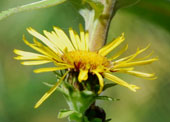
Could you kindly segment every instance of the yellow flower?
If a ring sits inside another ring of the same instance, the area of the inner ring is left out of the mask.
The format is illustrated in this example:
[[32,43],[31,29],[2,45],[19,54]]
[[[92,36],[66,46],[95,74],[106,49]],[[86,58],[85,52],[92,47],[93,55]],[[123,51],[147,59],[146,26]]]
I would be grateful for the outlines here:
[[28,27],[27,31],[32,35],[41,41],[41,43],[34,38],[32,43],[28,42],[23,36],[24,43],[39,53],[34,53],[15,49],[14,51],[18,56],[14,59],[21,60],[27,60],[20,63],[26,65],[38,65],[52,62],[56,65],[53,67],[42,68],[34,70],[35,73],[47,72],[67,69],[67,71],[61,79],[41,98],[35,106],[36,109],[48,96],[52,94],[61,82],[65,77],[69,71],[74,71],[79,72],[78,79],[79,82],[87,81],[88,77],[88,73],[90,73],[97,76],[99,82],[100,88],[98,93],[101,93],[104,86],[104,78],[108,79],[118,84],[126,87],[135,92],[139,87],[128,83],[119,78],[114,75],[113,76],[114,72],[126,73],[128,74],[137,76],[143,78],[150,79],[154,79],[156,78],[154,74],[140,72],[134,70],[134,66],[149,64],[159,59],[155,58],[148,59],[152,54],[152,53],[142,58],[135,58],[140,54],[146,50],[149,46],[143,49],[139,49],[133,54],[129,56],[123,58],[117,59],[120,55],[126,51],[128,47],[127,45],[122,49],[118,52],[109,58],[105,57],[114,49],[121,44],[124,40],[124,34],[117,38],[113,41],[96,52],[89,51],[89,34],[83,30],[82,26],[80,24],[80,35],[77,34],[73,29],[69,28],[69,32],[70,38],[60,28],[54,27],[54,31],[51,32],[43,31],[45,36],[42,35],[33,29]]

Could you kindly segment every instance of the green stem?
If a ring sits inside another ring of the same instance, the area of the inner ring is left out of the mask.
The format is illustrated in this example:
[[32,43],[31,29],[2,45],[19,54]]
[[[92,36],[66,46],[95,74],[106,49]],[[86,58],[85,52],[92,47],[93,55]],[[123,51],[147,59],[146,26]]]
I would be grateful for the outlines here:
[[115,11],[114,7],[115,7],[116,0],[101,0],[101,1],[104,5],[104,10],[101,16],[95,20],[94,25],[95,23],[95,25],[91,33],[90,34],[90,44],[91,42],[90,46],[90,50],[95,51],[96,51],[102,47],[105,43],[107,39],[108,32],[111,20],[115,12],[114,9]]

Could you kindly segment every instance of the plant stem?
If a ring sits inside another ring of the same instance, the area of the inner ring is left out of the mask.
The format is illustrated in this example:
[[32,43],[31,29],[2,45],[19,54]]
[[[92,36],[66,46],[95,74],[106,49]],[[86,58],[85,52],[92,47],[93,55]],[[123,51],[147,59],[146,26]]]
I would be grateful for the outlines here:
[[115,12],[114,9],[115,11],[114,7],[115,7],[116,0],[101,0],[101,1],[104,5],[104,9],[102,15],[94,21],[95,27],[93,29],[91,34],[90,35],[90,42],[91,40],[90,49],[92,51],[96,51],[100,49],[105,43],[107,39],[108,32],[110,24],[110,23]]

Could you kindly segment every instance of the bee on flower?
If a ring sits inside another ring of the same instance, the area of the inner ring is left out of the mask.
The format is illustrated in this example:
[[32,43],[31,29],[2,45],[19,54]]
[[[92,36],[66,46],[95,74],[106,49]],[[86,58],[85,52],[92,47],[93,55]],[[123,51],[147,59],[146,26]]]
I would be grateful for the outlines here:
[[98,95],[102,92],[104,85],[104,78],[105,78],[113,82],[122,86],[126,87],[135,92],[139,87],[135,85],[126,82],[118,77],[114,75],[114,72],[124,73],[151,80],[156,78],[155,73],[146,73],[134,70],[134,67],[142,65],[149,64],[157,60],[157,57],[153,58],[149,58],[152,54],[152,53],[142,58],[135,58],[149,48],[149,45],[145,48],[141,49],[137,49],[137,51],[133,54],[123,58],[119,58],[127,49],[129,45],[126,45],[119,51],[112,56],[111,57],[107,57],[108,54],[122,43],[125,39],[123,34],[119,37],[114,40],[97,51],[89,51],[89,35],[87,31],[86,33],[80,24],[80,34],[77,34],[71,27],[69,30],[69,38],[63,30],[57,27],[54,27],[54,31],[50,32],[43,30],[44,36],[32,28],[27,28],[27,30],[30,34],[34,36],[33,43],[28,42],[24,36],[23,39],[26,45],[27,45],[36,51],[36,53],[30,52],[14,49],[14,53],[18,55],[14,58],[18,60],[24,60],[20,64],[27,65],[39,65],[49,63],[54,63],[54,67],[49,67],[37,69],[34,70],[35,73],[48,72],[62,70],[66,70],[66,72],[52,88],[47,92],[44,95],[37,103],[35,106],[35,108],[39,107],[41,103],[47,99],[57,88],[61,83],[67,75],[68,73],[73,71],[78,73],[78,83],[84,82],[89,79],[89,74],[95,75],[98,79],[98,83],[100,87],[98,91]]

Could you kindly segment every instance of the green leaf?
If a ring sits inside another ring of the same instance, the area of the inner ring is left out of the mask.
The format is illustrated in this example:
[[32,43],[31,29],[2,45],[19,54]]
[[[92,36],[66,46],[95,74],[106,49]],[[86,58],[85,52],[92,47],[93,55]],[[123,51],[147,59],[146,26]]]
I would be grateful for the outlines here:
[[69,116],[74,113],[76,112],[72,110],[61,110],[58,115],[58,118],[64,118]]
[[117,85],[116,83],[108,83],[110,84],[105,84],[103,90],[103,91],[109,88]]
[[75,122],[75,121],[78,122],[82,122],[83,120],[83,115],[81,113],[75,112],[74,113],[70,115],[69,119],[74,121]]
[[80,9],[79,7],[79,12],[82,17],[84,18],[85,24],[85,29],[89,31],[90,36],[93,35],[93,31],[94,31],[96,25],[95,22],[96,19],[99,19],[100,15],[102,15],[102,13],[104,9],[104,5],[100,2],[97,0],[84,0],[84,2],[88,3],[88,5],[92,8],[89,8],[86,4],[86,7],[83,7],[83,5]]
[[49,87],[53,87],[55,85],[45,82],[43,82],[43,84]]
[[[71,4],[72,4],[77,8],[81,15],[81,12],[80,11],[87,9],[91,11],[92,10],[96,11],[95,12],[95,17],[98,18],[102,13],[104,9],[104,5],[98,0],[70,0]],[[83,16],[84,18],[84,15]]]
[[121,100],[119,99],[113,98],[106,96],[97,96],[96,99],[101,100],[116,101]]
[[100,2],[97,0],[83,0],[86,2],[95,10],[95,18],[97,18],[102,14],[104,7],[104,5]]
[[117,0],[116,3],[115,8],[116,10],[120,8],[133,5],[139,2],[141,0]]
[[[53,88],[54,84],[46,83],[48,82],[43,82],[43,84],[51,88],[52,86]],[[63,89],[59,87],[55,90],[60,92],[64,94],[65,94],[64,90],[61,90]]]
[[54,6],[62,3],[66,1],[67,0],[42,0],[40,1],[28,4],[13,8],[9,9],[5,11],[2,11],[0,14],[0,20],[1,20],[11,15],[21,12],[25,11],[38,9],[43,8]]
[[70,110],[72,110],[76,111],[80,113],[84,113],[95,100],[96,96],[97,95],[92,92],[93,91],[88,91],[86,90],[80,91],[76,89],[72,86],[67,83],[65,83],[61,86],[63,86],[63,90],[65,90],[65,94],[64,95],[70,108]]
[[105,122],[108,122],[112,120],[113,119],[109,119],[105,120]]
[[86,116],[83,117],[83,122],[90,122]]
[[98,118],[94,118],[91,122],[102,122],[102,120]]

